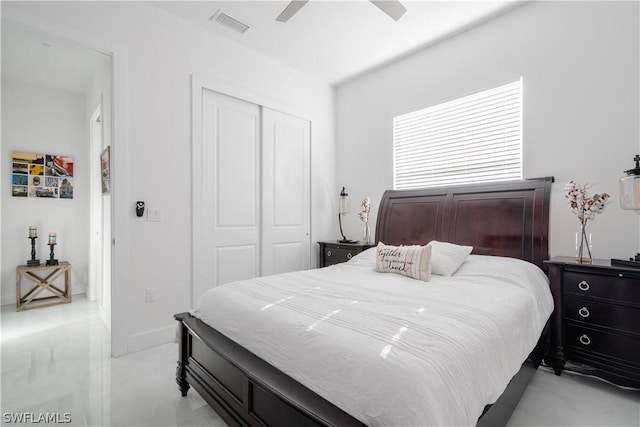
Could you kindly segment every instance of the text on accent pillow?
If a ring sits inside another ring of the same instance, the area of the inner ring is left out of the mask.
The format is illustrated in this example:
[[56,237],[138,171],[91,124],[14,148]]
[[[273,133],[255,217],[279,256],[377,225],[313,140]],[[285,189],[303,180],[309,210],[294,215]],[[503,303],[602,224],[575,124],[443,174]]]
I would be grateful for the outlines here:
[[376,248],[376,271],[386,273],[396,273],[420,280],[427,281],[430,279],[431,269],[431,247],[415,245],[409,246],[396,246],[384,245],[381,241]]

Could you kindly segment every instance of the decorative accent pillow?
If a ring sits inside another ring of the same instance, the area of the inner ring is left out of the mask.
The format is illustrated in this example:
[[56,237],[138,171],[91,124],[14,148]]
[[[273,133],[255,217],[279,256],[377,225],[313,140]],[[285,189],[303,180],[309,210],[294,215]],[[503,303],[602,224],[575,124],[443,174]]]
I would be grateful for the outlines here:
[[427,245],[432,248],[431,259],[432,268],[431,269],[432,274],[445,276],[449,277],[453,275],[465,261],[472,251],[474,247],[470,246],[463,246],[450,243],[433,240]]
[[396,273],[420,280],[427,281],[430,279],[431,269],[431,247],[415,245],[409,246],[396,246],[384,245],[381,241],[376,248],[376,271],[385,273],[387,272]]

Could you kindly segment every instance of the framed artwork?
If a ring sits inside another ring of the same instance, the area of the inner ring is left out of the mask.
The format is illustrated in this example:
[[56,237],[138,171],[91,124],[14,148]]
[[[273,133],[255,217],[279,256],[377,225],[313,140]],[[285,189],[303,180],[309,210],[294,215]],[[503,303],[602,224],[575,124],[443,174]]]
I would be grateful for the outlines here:
[[58,155],[21,152],[12,152],[12,197],[29,197],[73,199],[73,174],[74,164],[73,157]]
[[102,195],[110,193],[110,145],[102,151],[100,158],[101,168]]

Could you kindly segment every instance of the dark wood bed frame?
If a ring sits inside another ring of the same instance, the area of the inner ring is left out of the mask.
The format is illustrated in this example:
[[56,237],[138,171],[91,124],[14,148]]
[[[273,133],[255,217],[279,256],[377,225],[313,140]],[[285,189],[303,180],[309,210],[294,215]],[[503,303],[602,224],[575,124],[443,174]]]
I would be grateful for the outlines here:
[[[543,268],[543,261],[548,258],[549,203],[552,178],[537,179],[485,185],[385,192],[381,201],[377,223],[376,240],[389,244],[426,244],[433,239],[474,246],[474,253],[513,257],[526,260]],[[176,378],[180,391],[184,397],[192,386],[230,426],[363,426],[361,422],[259,358],[189,313],[182,313],[174,316],[180,322],[179,335],[180,345]],[[477,425],[505,425],[543,357],[547,340],[545,331],[537,345],[497,402],[487,407]]]

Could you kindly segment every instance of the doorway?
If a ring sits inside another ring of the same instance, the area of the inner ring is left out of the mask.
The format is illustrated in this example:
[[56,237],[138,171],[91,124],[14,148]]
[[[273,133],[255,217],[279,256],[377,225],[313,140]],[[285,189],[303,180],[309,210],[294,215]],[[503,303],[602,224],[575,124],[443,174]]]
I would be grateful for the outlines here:
[[[102,148],[111,145],[112,56],[59,37],[45,31],[2,17],[2,41],[3,125],[2,157],[10,158],[12,150],[40,153],[52,152],[74,158],[73,200],[22,200],[8,195],[2,199],[2,230],[22,229],[24,223],[39,225],[41,230],[57,232],[59,243],[55,254],[72,265],[71,279],[73,299],[79,300],[82,294],[99,305],[100,317],[111,332],[111,208],[110,195],[103,196],[99,188],[95,190],[94,179],[100,179],[100,155]],[[24,264],[22,251],[2,250],[2,304],[15,304],[15,265]],[[3,233],[3,247],[22,247],[24,238],[21,234]],[[34,113],[42,118],[35,127],[31,123],[14,119]]]
[[103,96],[93,113],[89,122],[90,134],[90,218],[89,276],[88,281],[87,298],[97,303],[99,316],[109,331],[111,330],[111,304],[110,253],[109,248],[111,200],[108,187],[103,187],[102,174],[102,160],[108,147],[104,140],[103,111]]

